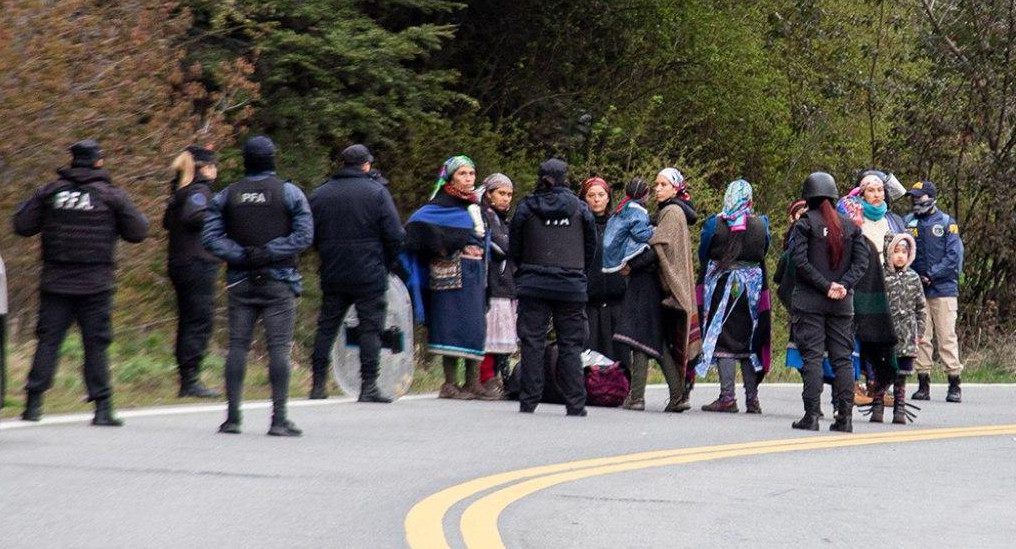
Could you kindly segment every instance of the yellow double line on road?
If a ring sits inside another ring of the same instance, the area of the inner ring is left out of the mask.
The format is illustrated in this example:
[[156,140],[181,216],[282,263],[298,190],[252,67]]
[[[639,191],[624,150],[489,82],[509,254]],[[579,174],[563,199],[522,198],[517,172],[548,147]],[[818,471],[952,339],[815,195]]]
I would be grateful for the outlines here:
[[712,460],[769,454],[881,444],[1006,435],[1016,435],[1016,424],[1004,425],[846,435],[808,437],[657,451],[562,463],[507,472],[484,477],[447,488],[422,500],[411,509],[405,520],[406,538],[410,549],[450,549],[443,527],[444,518],[452,507],[467,499],[502,485],[509,485],[477,499],[462,512],[460,528],[466,547],[470,549],[506,549],[497,527],[500,515],[510,504],[538,491],[567,482],[602,475]]

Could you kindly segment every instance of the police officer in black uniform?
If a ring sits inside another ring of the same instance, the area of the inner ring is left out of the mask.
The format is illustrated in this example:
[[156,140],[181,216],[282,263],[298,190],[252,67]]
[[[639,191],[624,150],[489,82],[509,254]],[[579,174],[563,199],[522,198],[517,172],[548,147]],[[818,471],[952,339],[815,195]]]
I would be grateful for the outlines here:
[[172,168],[176,173],[171,185],[171,194],[163,219],[163,226],[168,232],[168,273],[177,297],[178,319],[175,353],[180,379],[179,397],[217,398],[221,394],[203,385],[199,377],[200,369],[213,328],[216,275],[220,261],[201,246],[201,236],[205,216],[212,193],[211,186],[217,175],[216,159],[213,151],[197,146],[190,146],[173,161]]
[[853,383],[852,353],[854,338],[853,289],[868,268],[868,245],[859,228],[845,216],[836,211],[833,204],[839,197],[833,176],[823,172],[815,172],[808,176],[803,185],[802,196],[808,203],[808,211],[794,224],[791,253],[796,277],[791,303],[792,334],[804,362],[802,369],[804,416],[792,424],[794,429],[819,430],[821,392],[823,387],[823,360],[826,352],[835,374],[833,387],[836,410],[830,430],[852,433]]
[[107,350],[112,338],[110,311],[113,297],[116,241],[118,237],[133,243],[141,242],[148,235],[148,220],[131,201],[125,192],[112,184],[109,172],[103,168],[104,154],[98,142],[86,139],[71,146],[72,165],[58,170],[59,179],[37,191],[32,197],[19,205],[14,217],[14,227],[17,234],[28,237],[41,233],[43,266],[40,284],[39,317],[36,332],[37,348],[26,386],[26,404],[22,419],[35,422],[41,418],[43,393],[51,386],[61,344],[72,322],[77,322],[81,330],[85,357],[84,372],[89,400],[95,402],[93,425],[120,426],[124,423],[114,415],[111,402],[112,392],[109,377]]
[[391,196],[383,184],[371,176],[373,157],[366,146],[358,144],[346,148],[342,153],[343,167],[312,194],[309,200],[314,218],[314,244],[320,256],[320,281],[323,297],[312,358],[313,378],[310,399],[327,399],[326,382],[331,351],[340,325],[350,306],[355,304],[359,322],[358,331],[362,385],[358,401],[388,403],[392,400],[381,395],[376,384],[382,343],[381,338],[387,305],[385,297],[388,273],[397,265],[399,251],[405,234]]
[[510,228],[511,255],[516,266],[515,279],[519,301],[518,309],[517,332],[521,342],[521,375],[520,412],[533,413],[541,399],[545,382],[543,361],[549,323],[552,317],[558,345],[556,372],[558,385],[565,400],[567,415],[584,417],[586,395],[580,355],[588,330],[585,306],[587,299],[587,284],[585,272],[591,265],[595,256],[596,238],[595,221],[587,205],[568,188],[567,165],[559,159],[551,159],[540,165],[536,191],[522,201],[511,221]]
[[276,147],[268,137],[256,136],[248,140],[244,148],[245,177],[217,194],[210,203],[202,235],[202,243],[207,250],[227,263],[229,322],[229,349],[225,369],[228,408],[227,419],[219,428],[219,433],[240,434],[242,420],[240,409],[247,358],[257,318],[262,318],[269,352],[269,377],[272,388],[273,414],[269,436],[299,436],[303,433],[286,415],[290,374],[289,351],[295,317],[296,298],[302,293],[301,277],[297,269],[298,255],[313,243],[313,219],[306,197],[298,187],[277,177],[275,171]]

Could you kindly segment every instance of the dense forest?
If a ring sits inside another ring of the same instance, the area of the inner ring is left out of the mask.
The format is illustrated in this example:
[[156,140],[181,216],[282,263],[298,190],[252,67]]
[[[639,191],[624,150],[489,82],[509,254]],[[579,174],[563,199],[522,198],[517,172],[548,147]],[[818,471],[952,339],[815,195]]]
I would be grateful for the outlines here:
[[[159,224],[167,195],[171,157],[189,143],[213,144],[223,161],[220,185],[241,175],[239,149],[247,135],[267,133],[279,144],[279,173],[310,192],[335,169],[339,150],[356,141],[370,146],[404,216],[423,203],[444,158],[466,153],[476,159],[480,176],[499,170],[514,178],[518,195],[532,188],[537,163],[553,154],[569,161],[573,183],[597,173],[618,187],[635,175],[650,178],[663,166],[677,166],[686,174],[697,205],[705,212],[717,211],[725,183],[741,176],[756,185],[756,210],[770,214],[778,232],[805,175],[819,169],[835,174],[845,195],[859,172],[871,168],[894,172],[904,184],[931,178],[940,190],[939,206],[958,219],[967,249],[961,293],[961,329],[968,345],[986,345],[1012,332],[1016,287],[1016,157],[1016,1],[990,0],[541,0],[494,1],[402,0],[119,0],[3,0],[0,15],[0,211],[9,220],[15,206],[68,161],[67,146],[90,137],[102,141],[114,180],[137,200],[154,223],[151,240],[143,245],[121,245],[116,317],[117,333],[158,333],[168,356],[174,309],[164,266],[165,233]],[[39,241],[15,237],[8,223],[0,244],[10,275],[13,340],[24,344],[33,338]],[[302,259],[309,292],[300,308],[302,334],[310,331],[316,311],[316,260],[310,252]],[[905,214],[910,204],[904,200],[893,208]]]

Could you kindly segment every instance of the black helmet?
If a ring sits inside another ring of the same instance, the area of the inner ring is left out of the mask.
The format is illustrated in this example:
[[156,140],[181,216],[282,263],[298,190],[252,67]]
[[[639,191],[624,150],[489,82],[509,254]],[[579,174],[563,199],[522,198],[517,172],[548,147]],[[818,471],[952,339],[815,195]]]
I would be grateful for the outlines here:
[[814,198],[827,198],[836,201],[839,197],[834,178],[830,174],[823,172],[814,172],[805,179],[802,189],[802,198],[810,202]]

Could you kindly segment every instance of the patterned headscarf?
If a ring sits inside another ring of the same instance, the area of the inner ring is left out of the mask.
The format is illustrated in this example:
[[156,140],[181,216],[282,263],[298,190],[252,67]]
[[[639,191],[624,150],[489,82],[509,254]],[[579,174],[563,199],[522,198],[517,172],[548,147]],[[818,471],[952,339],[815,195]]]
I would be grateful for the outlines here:
[[728,186],[724,198],[723,212],[719,214],[719,218],[726,221],[731,231],[736,232],[745,231],[747,227],[748,216],[751,214],[751,210],[753,199],[753,191],[751,185],[743,179],[732,181]]
[[659,172],[658,176],[662,175],[664,177],[674,186],[677,191],[677,196],[686,202],[690,201],[691,197],[687,190],[685,178],[681,172],[674,168],[668,167]]
[[788,214],[792,219],[798,210],[807,210],[807,202],[804,200],[798,200],[791,204],[788,210]]
[[649,195],[650,188],[647,182],[640,178],[634,178],[625,186],[625,197],[617,208],[616,213],[621,212],[628,202],[633,202],[644,205]]
[[483,181],[482,188],[484,192],[489,192],[499,188],[504,188],[513,189],[513,183],[509,177],[501,173],[494,173],[487,176]]
[[467,156],[463,155],[459,155],[448,158],[443,165],[440,173],[429,198],[433,199],[438,193],[450,180],[455,172],[462,167],[467,165],[475,169],[475,163]]
[[603,178],[597,177],[591,177],[583,182],[580,191],[580,198],[584,199],[589,190],[594,187],[601,187],[610,197],[610,186]]

